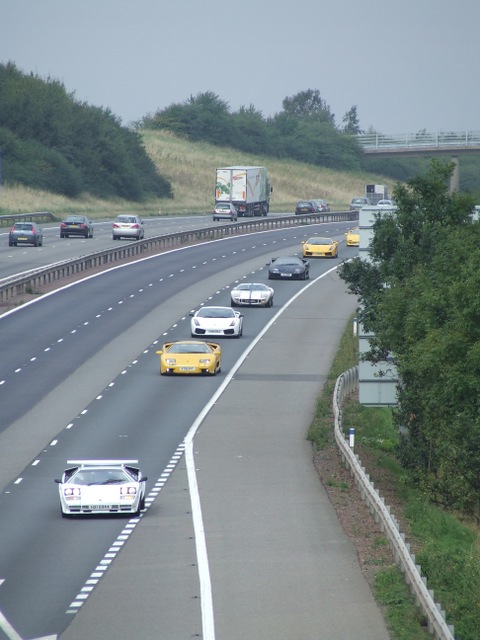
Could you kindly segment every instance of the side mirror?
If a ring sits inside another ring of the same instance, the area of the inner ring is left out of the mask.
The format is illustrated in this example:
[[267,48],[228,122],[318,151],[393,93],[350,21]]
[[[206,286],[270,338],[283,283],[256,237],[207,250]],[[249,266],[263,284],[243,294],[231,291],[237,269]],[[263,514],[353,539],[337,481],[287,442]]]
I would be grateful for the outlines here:
[[59,479],[55,479],[54,482],[60,484],[62,484],[62,481]]

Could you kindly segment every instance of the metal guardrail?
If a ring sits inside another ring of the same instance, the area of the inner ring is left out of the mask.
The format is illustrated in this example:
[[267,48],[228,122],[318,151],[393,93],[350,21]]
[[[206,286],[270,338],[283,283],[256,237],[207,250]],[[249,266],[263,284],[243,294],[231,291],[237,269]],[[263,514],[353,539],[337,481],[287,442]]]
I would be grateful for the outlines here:
[[415,133],[389,134],[389,135],[377,133],[367,134],[358,134],[357,140],[365,150],[397,149],[416,148],[421,148],[425,147],[434,148],[448,147],[465,148],[476,147],[480,149],[480,131],[470,131],[466,130],[459,132],[441,132],[431,133],[424,131]]
[[11,226],[14,222],[23,220],[32,221],[37,219],[42,221],[45,220],[53,221],[54,222],[59,220],[55,215],[50,212],[35,212],[12,214],[6,214],[0,215],[0,227],[5,226]]
[[405,540],[405,535],[400,532],[397,521],[382,497],[378,493],[346,439],[343,429],[341,405],[345,396],[358,386],[358,367],[354,367],[340,375],[336,382],[333,403],[335,422],[335,438],[341,454],[342,462],[349,469],[362,498],[366,503],[370,512],[389,540],[396,564],[400,569],[411,592],[415,596],[416,604],[420,607],[428,622],[428,630],[437,640],[454,640],[454,627],[446,623],[445,614],[440,605],[434,601],[434,591],[427,588],[427,579],[421,575],[421,567],[415,563],[415,555],[410,553],[409,545]]
[[94,269],[105,268],[118,262],[140,258],[174,248],[217,239],[229,236],[246,234],[264,230],[339,221],[358,220],[358,211],[334,212],[291,216],[254,218],[234,224],[220,225],[149,238],[100,251],[76,258],[67,260],[2,279],[0,281],[0,304],[15,296],[41,291],[42,287],[56,281]]

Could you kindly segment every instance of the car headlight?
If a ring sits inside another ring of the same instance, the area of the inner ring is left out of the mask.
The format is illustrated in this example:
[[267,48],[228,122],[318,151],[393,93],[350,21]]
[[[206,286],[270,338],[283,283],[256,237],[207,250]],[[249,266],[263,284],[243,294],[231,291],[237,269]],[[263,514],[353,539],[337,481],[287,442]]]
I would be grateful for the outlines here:
[[301,273],[302,271],[302,269],[300,268],[295,268],[294,271],[294,273]]
[[65,500],[68,501],[80,500],[81,498],[81,491],[80,487],[64,487],[63,492]]
[[200,364],[210,364],[211,360],[211,358],[201,358],[199,361]]
[[176,364],[176,360],[177,359],[169,357],[171,358],[165,358],[165,363],[168,365],[172,365]]
[[120,487],[120,499],[123,500],[134,500],[136,496],[137,492],[137,488],[134,486],[129,486],[123,487],[124,486]]

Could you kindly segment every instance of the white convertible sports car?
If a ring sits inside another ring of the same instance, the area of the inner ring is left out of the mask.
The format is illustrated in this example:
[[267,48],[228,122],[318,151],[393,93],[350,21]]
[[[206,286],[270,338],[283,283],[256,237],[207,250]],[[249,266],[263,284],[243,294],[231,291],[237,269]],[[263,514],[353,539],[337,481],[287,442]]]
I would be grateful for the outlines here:
[[231,303],[232,307],[237,306],[261,306],[270,307],[273,305],[274,293],[274,289],[262,283],[243,282],[231,289]]
[[243,314],[229,307],[213,306],[205,306],[189,314],[192,316],[191,325],[191,333],[192,337],[199,336],[217,336],[234,337],[238,338],[242,335],[243,329]]
[[59,485],[59,493],[62,517],[67,517],[71,515],[116,513],[133,514],[138,515],[144,507],[145,497],[145,484],[147,477],[143,476],[137,466],[139,460],[69,460],[66,464],[71,465],[64,472],[61,480],[55,480]]

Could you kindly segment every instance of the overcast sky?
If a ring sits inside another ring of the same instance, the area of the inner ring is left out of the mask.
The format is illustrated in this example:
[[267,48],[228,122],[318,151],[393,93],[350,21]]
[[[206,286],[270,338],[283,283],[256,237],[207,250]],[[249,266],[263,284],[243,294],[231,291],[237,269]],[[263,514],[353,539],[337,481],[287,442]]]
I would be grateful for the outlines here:
[[267,117],[282,111],[282,99],[308,89],[318,89],[341,126],[343,115],[356,104],[361,128],[391,133],[480,130],[480,0],[290,0],[238,0],[231,2],[216,0],[0,0],[0,62],[13,61],[21,71],[61,81],[77,100],[109,109],[126,124],[205,91],[214,92],[234,110],[252,105]]

